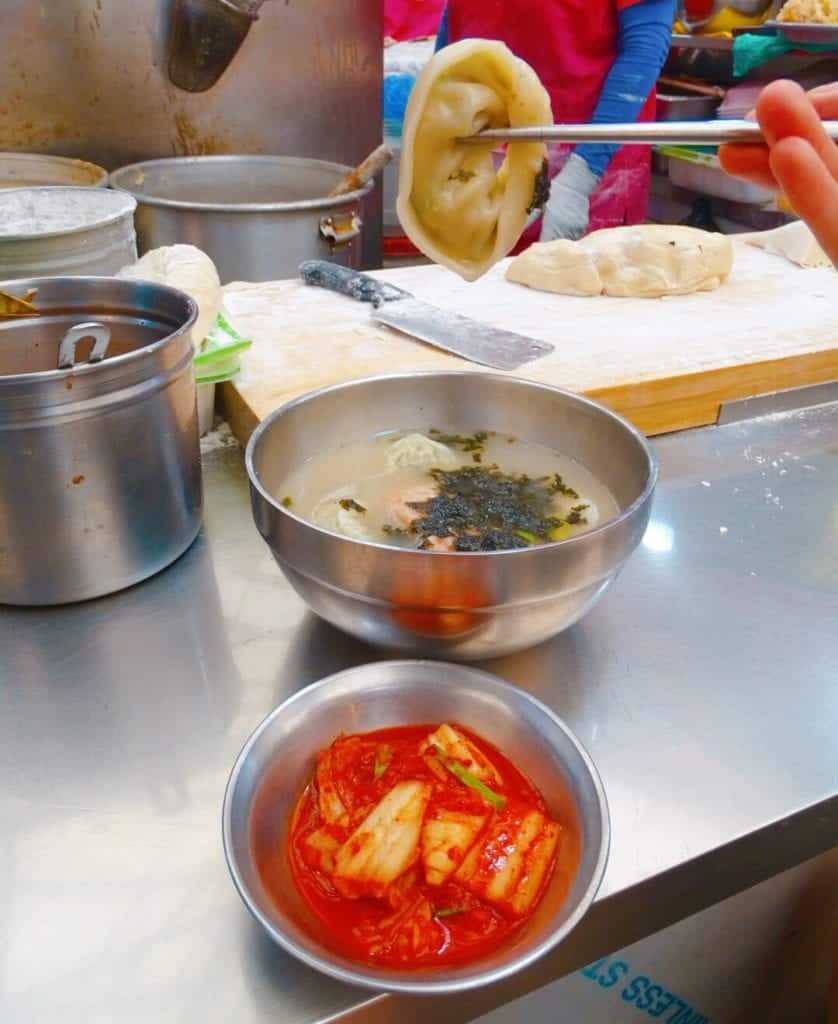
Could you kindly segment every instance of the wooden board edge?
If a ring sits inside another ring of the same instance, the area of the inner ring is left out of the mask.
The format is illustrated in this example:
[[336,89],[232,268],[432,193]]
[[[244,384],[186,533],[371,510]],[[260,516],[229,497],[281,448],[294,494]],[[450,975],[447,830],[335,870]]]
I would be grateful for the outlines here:
[[[605,405],[624,416],[648,436],[715,424],[723,403],[794,388],[823,383],[838,379],[838,348],[823,351],[693,372],[661,379],[641,380],[608,387],[583,390],[581,393]],[[220,411],[240,443],[245,446],[260,420],[244,396],[237,391],[233,381],[220,386],[218,402]],[[274,409],[306,391],[284,394],[276,400]]]
[[793,388],[829,382],[838,378],[838,348],[818,352],[694,372],[658,380],[638,381],[616,386],[585,390],[584,394],[623,415],[648,436],[712,424],[717,421],[721,405],[726,402],[755,397]]
[[233,434],[242,446],[246,447],[251,435],[259,423],[259,419],[245,399],[237,390],[231,380],[221,384],[218,389],[216,402],[218,410],[223,418],[229,425]]

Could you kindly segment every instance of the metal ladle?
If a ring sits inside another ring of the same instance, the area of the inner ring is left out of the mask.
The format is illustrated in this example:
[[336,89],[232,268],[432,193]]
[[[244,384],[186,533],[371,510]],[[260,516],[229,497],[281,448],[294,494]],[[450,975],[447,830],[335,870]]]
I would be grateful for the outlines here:
[[232,61],[245,39],[265,0],[177,0],[172,15],[171,41],[168,64],[168,75],[173,84],[189,92],[198,93],[206,91],[216,83]]

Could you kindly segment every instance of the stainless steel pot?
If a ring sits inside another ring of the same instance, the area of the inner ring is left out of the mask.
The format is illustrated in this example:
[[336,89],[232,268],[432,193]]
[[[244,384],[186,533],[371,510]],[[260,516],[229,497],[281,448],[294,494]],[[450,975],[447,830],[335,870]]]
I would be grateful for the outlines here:
[[6,152],[0,154],[0,188],[14,188],[40,186],[86,186],[103,187],[107,185],[108,172],[98,165],[82,160],[34,153]]
[[98,187],[47,186],[15,189],[0,189],[0,279],[66,275],[111,275],[137,260],[137,252],[133,216],[136,204],[129,194]]
[[273,156],[206,156],[154,160],[122,167],[109,176],[112,187],[131,193],[137,201],[136,224],[140,254],[164,244],[191,243],[212,257],[225,284],[233,280],[262,281],[296,277],[299,264],[306,259],[325,259],[357,269],[361,264],[361,201],[374,185],[370,181],[363,189],[330,199],[328,194],[350,168],[343,165],[319,160]]
[[[283,572],[307,604],[324,619],[366,641],[422,655],[469,660],[498,656],[533,646],[567,628],[593,607],[641,540],[649,518],[657,471],[648,443],[634,427],[604,406],[569,392],[500,374],[456,372],[406,374],[369,378],[312,392],[279,408],[254,431],[245,455],[255,523]],[[394,429],[419,429],[432,426],[458,433],[492,429],[551,447],[581,462],[610,489],[621,511],[615,518],[565,541],[512,551],[457,553],[412,550],[352,539],[326,531],[301,518],[281,503],[288,473],[316,453]]]
[[0,289],[18,294],[37,288],[35,304],[42,312],[40,317],[0,320],[0,604],[41,605],[69,603],[117,591],[153,575],[181,555],[195,539],[201,524],[201,478],[191,328],[198,314],[194,302],[180,291],[149,283],[102,278],[65,277],[0,283]]

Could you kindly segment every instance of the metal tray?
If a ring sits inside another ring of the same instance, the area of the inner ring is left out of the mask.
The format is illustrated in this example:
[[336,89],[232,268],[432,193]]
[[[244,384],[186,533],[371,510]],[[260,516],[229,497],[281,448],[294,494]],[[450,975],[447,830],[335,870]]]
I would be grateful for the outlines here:
[[838,25],[784,22],[774,20],[765,23],[763,28],[774,30],[788,41],[794,43],[805,44],[834,45],[838,52]]
[[690,120],[703,121],[712,119],[721,103],[721,98],[717,97],[697,95],[689,95],[659,91],[657,95],[657,121],[685,121]]

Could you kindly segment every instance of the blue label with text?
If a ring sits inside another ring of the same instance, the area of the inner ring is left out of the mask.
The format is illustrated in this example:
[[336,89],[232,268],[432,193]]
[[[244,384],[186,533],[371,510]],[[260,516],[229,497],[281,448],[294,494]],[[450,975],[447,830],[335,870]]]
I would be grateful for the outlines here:
[[604,990],[619,987],[620,996],[623,1001],[664,1024],[709,1024],[708,1018],[697,1011],[685,1000],[661,984],[644,975],[633,974],[629,965],[623,960],[606,957],[582,969],[580,973]]

